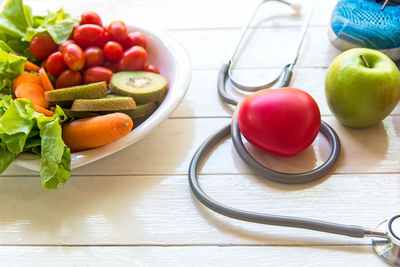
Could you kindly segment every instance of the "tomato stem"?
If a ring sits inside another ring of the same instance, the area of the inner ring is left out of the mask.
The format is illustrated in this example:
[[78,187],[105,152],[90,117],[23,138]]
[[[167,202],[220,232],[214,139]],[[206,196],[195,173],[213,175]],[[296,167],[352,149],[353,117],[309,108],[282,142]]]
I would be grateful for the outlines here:
[[370,67],[367,61],[363,55],[360,55],[360,57],[364,64],[367,68],[371,68]]

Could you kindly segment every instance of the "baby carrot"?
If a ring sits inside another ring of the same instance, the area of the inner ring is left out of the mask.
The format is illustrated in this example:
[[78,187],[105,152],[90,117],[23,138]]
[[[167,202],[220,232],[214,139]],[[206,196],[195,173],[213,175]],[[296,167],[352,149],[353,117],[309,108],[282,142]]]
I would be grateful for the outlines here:
[[44,90],[42,86],[32,83],[22,83],[17,86],[15,90],[15,94],[17,98],[24,98],[29,100],[33,103],[31,104],[37,105],[43,108],[47,108],[49,106],[49,102],[45,99]]
[[133,126],[132,120],[127,114],[117,112],[99,116],[74,120],[74,121],[63,124],[62,137],[66,145],[70,148],[72,152],[77,152],[98,147],[113,142],[126,135],[130,132]]
[[36,112],[44,114],[45,116],[52,117],[54,114],[55,113],[47,109],[41,107],[37,105],[33,105],[34,109]]
[[29,61],[26,61],[26,62],[24,66],[25,69],[29,71],[38,72],[39,70],[39,66],[38,66],[35,64]]
[[13,82],[13,87],[14,91],[15,89],[19,84],[24,83],[33,83],[41,86],[42,85],[39,76],[36,75],[28,72],[23,72],[15,78]]
[[39,75],[43,86],[46,91],[50,91],[55,89],[50,81],[48,76],[44,68],[40,68],[39,71]]

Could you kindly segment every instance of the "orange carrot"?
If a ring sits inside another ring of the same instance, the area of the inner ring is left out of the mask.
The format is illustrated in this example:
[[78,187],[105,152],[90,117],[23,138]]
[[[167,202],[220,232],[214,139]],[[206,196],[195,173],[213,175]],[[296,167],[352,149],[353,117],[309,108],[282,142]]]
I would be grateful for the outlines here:
[[25,69],[29,71],[38,72],[39,70],[39,66],[38,66],[35,64],[27,60],[24,66]]
[[[25,69],[29,71],[39,72],[37,71],[39,71],[39,67],[35,64],[27,60],[26,61],[26,62],[24,66],[24,70]],[[9,54],[15,56],[20,56],[14,53],[10,52]]]
[[49,103],[45,98],[44,90],[42,86],[32,83],[22,83],[17,86],[15,90],[15,94],[17,98],[24,98],[29,100],[33,103],[31,104],[37,105],[43,108],[47,108],[49,105]]
[[127,114],[117,112],[94,117],[79,119],[64,124],[63,126],[62,137],[66,145],[70,148],[72,152],[77,152],[98,147],[113,142],[126,135],[130,132],[133,126],[132,120]]
[[43,86],[46,91],[50,91],[55,89],[50,81],[48,76],[44,68],[40,68],[39,71],[39,75]]
[[55,113],[47,109],[41,107],[37,105],[33,105],[34,109],[36,112],[44,114],[45,116],[52,117],[54,114]]
[[36,75],[28,72],[23,72],[15,78],[13,82],[13,87],[14,91],[15,89],[19,84],[24,83],[33,83],[41,86],[42,85],[39,76]]

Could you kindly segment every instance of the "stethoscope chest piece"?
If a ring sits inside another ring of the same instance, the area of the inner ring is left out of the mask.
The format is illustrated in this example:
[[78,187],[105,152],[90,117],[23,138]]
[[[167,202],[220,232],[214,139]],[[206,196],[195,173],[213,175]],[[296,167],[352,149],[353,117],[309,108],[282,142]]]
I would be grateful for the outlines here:
[[385,221],[378,225],[376,231],[382,232],[386,233],[387,237],[372,237],[373,246],[377,255],[385,261],[390,264],[396,265],[400,265],[400,215],[396,215],[390,219]]

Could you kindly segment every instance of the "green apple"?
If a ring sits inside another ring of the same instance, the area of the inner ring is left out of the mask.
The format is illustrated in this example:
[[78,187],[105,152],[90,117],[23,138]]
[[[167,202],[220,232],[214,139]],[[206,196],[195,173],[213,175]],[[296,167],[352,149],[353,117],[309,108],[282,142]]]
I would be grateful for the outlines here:
[[361,48],[353,48],[342,53],[334,60],[328,70],[325,82],[325,91],[329,107],[333,114],[342,124],[350,127],[361,128],[370,126],[384,119],[396,106],[400,98],[400,73],[394,62],[386,55],[376,50]]

